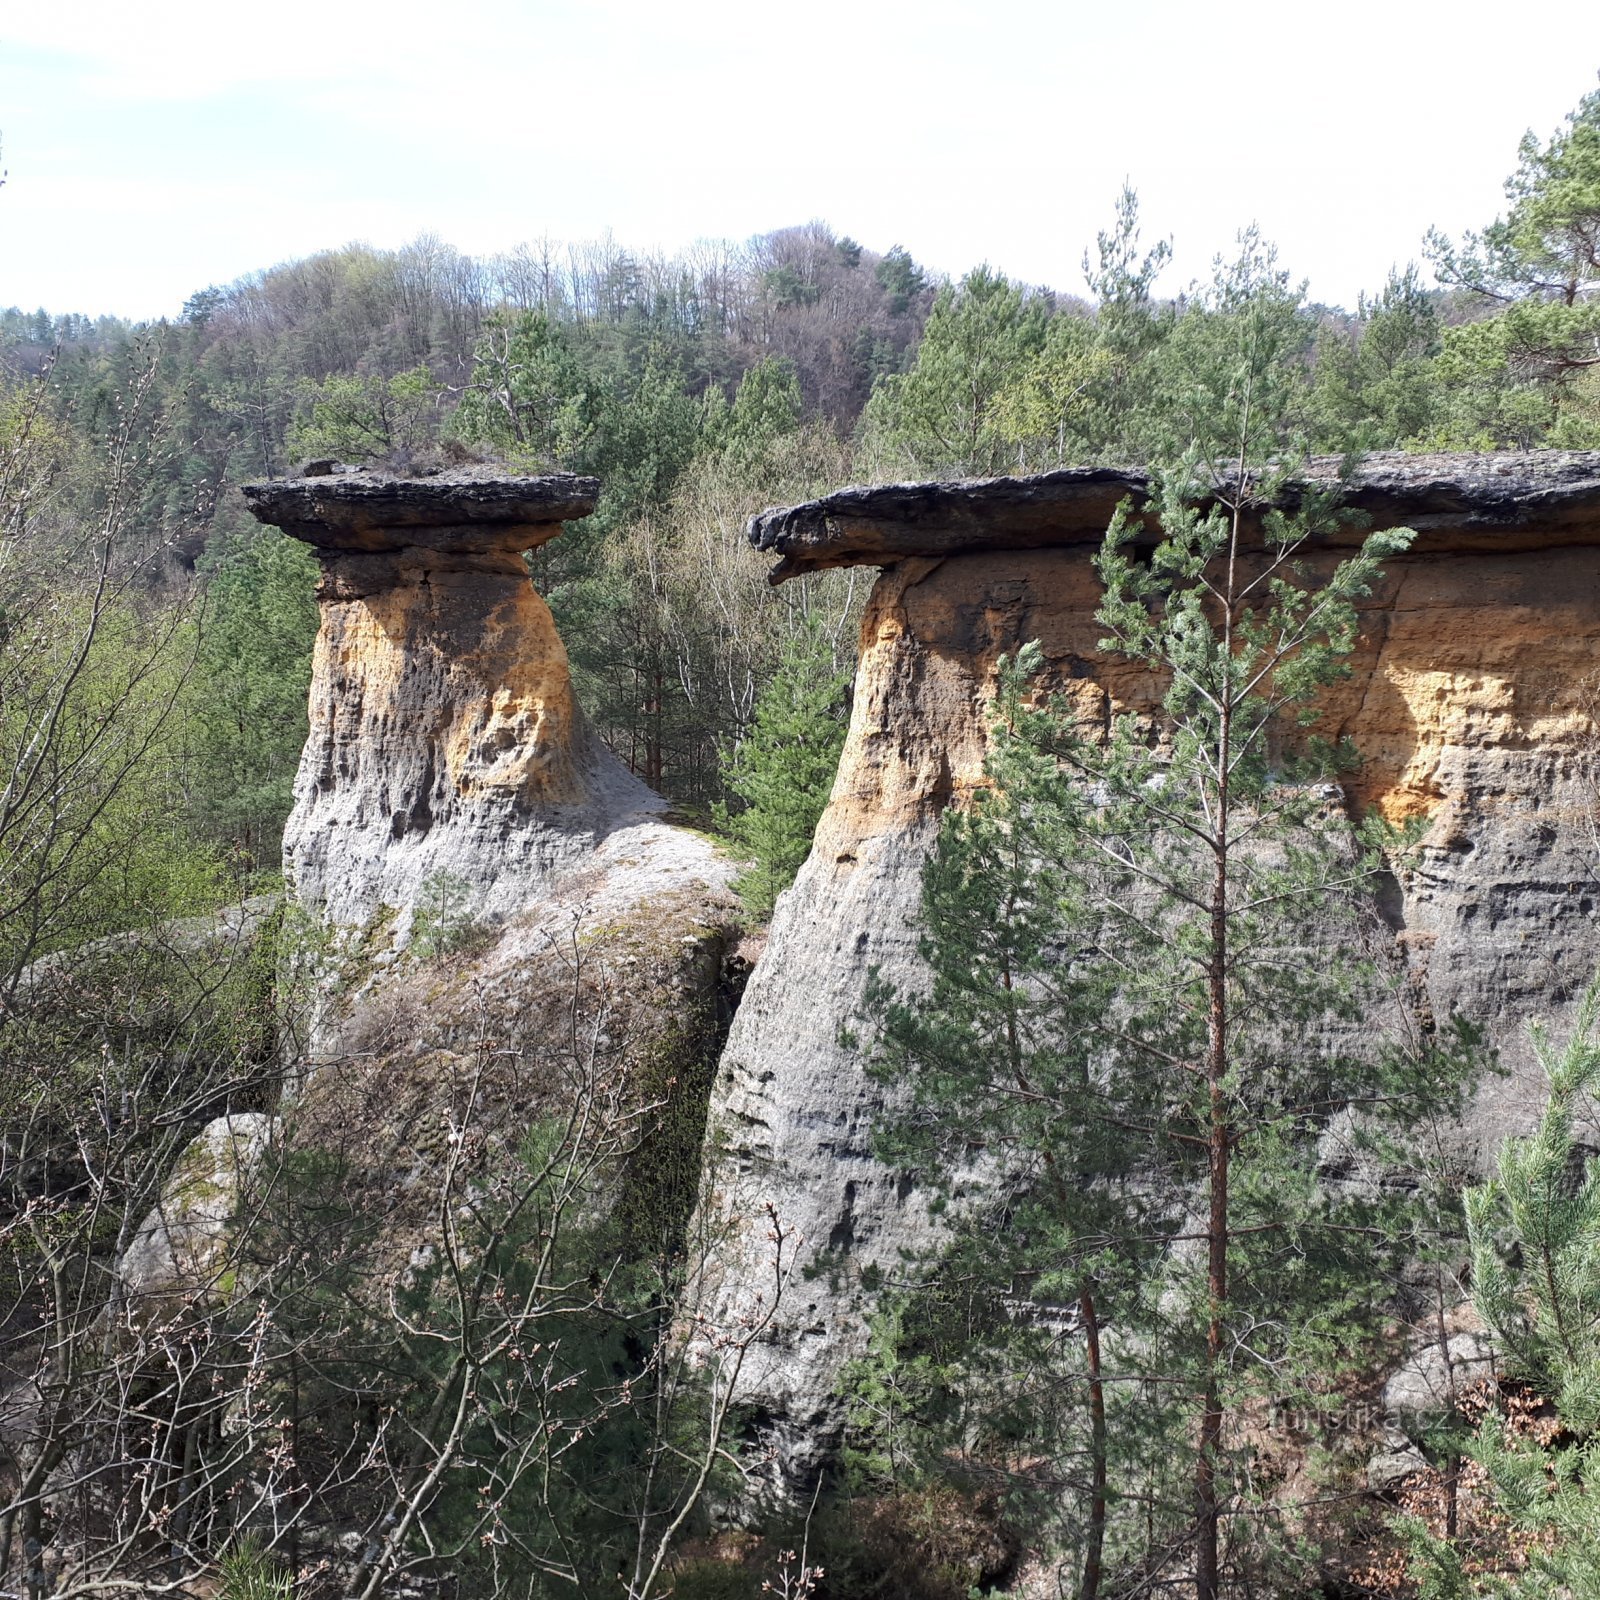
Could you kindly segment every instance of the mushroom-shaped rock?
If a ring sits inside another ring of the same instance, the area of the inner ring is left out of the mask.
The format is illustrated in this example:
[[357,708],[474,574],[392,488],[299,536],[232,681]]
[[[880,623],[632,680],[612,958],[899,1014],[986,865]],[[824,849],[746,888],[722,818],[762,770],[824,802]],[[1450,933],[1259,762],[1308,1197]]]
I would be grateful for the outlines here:
[[[963,804],[983,781],[999,660],[1035,639],[1042,646],[1045,683],[1098,723],[1119,710],[1158,715],[1163,685],[1140,663],[1101,652],[1100,587],[1091,558],[1118,503],[1130,498],[1155,523],[1148,477],[1134,470],[1083,467],[1030,477],[852,488],[751,519],[751,543],[780,558],[772,580],[846,564],[884,568],[865,607],[851,722],[831,798],[796,884],[780,901],[720,1064],[711,1117],[730,1147],[707,1231],[717,1242],[721,1314],[739,1314],[772,1279],[771,1246],[756,1219],[768,1203],[798,1239],[799,1269],[740,1369],[739,1396],[764,1418],[774,1475],[804,1486],[842,1426],[841,1368],[866,1349],[873,1280],[891,1278],[939,1237],[917,1174],[893,1171],[874,1156],[874,1134],[895,1096],[850,1044],[872,974],[909,993],[923,980],[917,947],[922,871],[947,806]],[[1327,691],[1319,732],[1351,741],[1362,759],[1349,784],[1351,804],[1427,830],[1383,911],[1425,1012],[1483,1023],[1511,1074],[1485,1083],[1459,1137],[1476,1159],[1536,1115],[1544,1084],[1524,1045],[1524,1023],[1582,991],[1598,955],[1593,821],[1600,798],[1600,743],[1594,687],[1600,642],[1600,452],[1523,452],[1503,455],[1373,455],[1345,482],[1338,461],[1313,462],[1308,479],[1340,490],[1360,518],[1306,554],[1309,568],[1326,572],[1367,529],[1411,525],[1419,536],[1364,606],[1349,679]]]
[[404,913],[430,885],[439,886],[453,914],[496,915],[520,909],[537,887],[589,857],[603,838],[650,823],[666,804],[628,773],[589,728],[574,699],[566,652],[522,557],[594,508],[597,480],[565,474],[523,478],[474,467],[417,479],[346,470],[246,486],[242,492],[256,517],[311,545],[321,567],[321,624],[314,655],[308,736],[285,836],[285,863],[296,898],[334,925],[365,925],[386,905]]

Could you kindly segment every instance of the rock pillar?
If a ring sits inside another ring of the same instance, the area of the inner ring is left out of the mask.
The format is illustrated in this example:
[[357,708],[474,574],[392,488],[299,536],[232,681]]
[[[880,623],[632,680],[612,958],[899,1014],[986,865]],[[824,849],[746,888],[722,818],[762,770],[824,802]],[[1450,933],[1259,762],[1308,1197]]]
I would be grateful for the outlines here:
[[[872,973],[914,992],[922,870],[945,812],[981,783],[999,658],[1039,640],[1050,686],[1097,717],[1125,709],[1155,715],[1163,687],[1136,663],[1104,656],[1092,556],[1119,501],[1145,502],[1150,485],[1138,472],[1076,468],[1030,478],[855,488],[753,519],[751,541],[781,558],[773,580],[845,564],[883,568],[865,609],[852,719],[832,797],[797,883],[781,900],[719,1066],[711,1114],[727,1150],[709,1213],[725,1307],[752,1305],[770,1275],[770,1246],[755,1219],[769,1203],[803,1244],[783,1302],[741,1368],[740,1398],[758,1419],[780,1483],[803,1487],[840,1434],[840,1369],[865,1351],[875,1289],[939,1237],[919,1175],[891,1170],[875,1157],[872,1139],[892,1095],[849,1044]],[[1324,571],[1358,544],[1364,527],[1412,526],[1418,537],[1364,607],[1349,679],[1326,694],[1321,733],[1350,740],[1364,761],[1349,785],[1351,807],[1427,827],[1384,912],[1427,1014],[1459,1013],[1484,1026],[1509,1072],[1484,1084],[1457,1135],[1464,1158],[1484,1163],[1501,1137],[1533,1122],[1545,1093],[1524,1038],[1531,1017],[1561,1018],[1594,970],[1600,942],[1600,452],[1510,455],[1372,456],[1345,493],[1363,519],[1307,554]],[[1319,462],[1312,476],[1330,479],[1339,463]]]
[[658,815],[666,805],[627,772],[591,731],[574,700],[565,650],[522,557],[594,508],[597,480],[566,475],[520,478],[469,468],[417,480],[348,471],[247,486],[243,491],[254,515],[312,546],[320,565],[320,621],[310,693],[310,727],[285,836],[285,865],[294,896],[332,925],[365,925],[387,908],[404,922],[419,894],[434,886],[463,914],[494,917],[525,907],[532,893],[592,855],[603,837]]

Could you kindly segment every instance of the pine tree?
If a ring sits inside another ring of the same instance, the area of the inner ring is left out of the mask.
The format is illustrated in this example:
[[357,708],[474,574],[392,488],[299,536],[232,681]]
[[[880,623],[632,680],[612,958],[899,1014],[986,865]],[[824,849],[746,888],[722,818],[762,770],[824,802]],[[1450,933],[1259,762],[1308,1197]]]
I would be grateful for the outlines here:
[[1600,1593],[1600,1227],[1600,1161],[1579,1146],[1576,1118],[1600,1088],[1600,983],[1598,979],[1585,994],[1566,1043],[1558,1050],[1541,1025],[1531,1029],[1533,1050],[1549,1081],[1549,1098],[1536,1131],[1501,1144],[1493,1177],[1466,1193],[1467,1228],[1472,1250],[1473,1302],[1505,1355],[1507,1375],[1554,1403],[1557,1422],[1550,1447],[1511,1427],[1498,1406],[1486,1414],[1468,1448],[1488,1474],[1495,1511],[1529,1537],[1526,1569],[1495,1581],[1472,1578],[1485,1552],[1430,1531],[1418,1518],[1400,1521],[1422,1592],[1439,1600],[1491,1594],[1510,1597],[1585,1596]]
[[923,472],[994,473],[1011,465],[1012,449],[994,412],[998,396],[1021,376],[1043,345],[1048,315],[1041,299],[984,266],[970,271],[958,286],[945,285],[935,300],[912,371],[879,379],[862,419],[865,431],[878,447]]
[[724,774],[726,785],[744,804],[735,814],[720,807],[718,819],[736,845],[753,859],[753,864],[734,884],[755,916],[769,916],[780,893],[789,886],[809,853],[812,837],[831,790],[845,734],[844,709],[848,678],[834,669],[826,640],[815,626],[794,632],[785,642],[776,671],[756,703],[751,729],[733,751]]
[[1558,1053],[1542,1026],[1532,1029],[1533,1048],[1550,1084],[1547,1106],[1533,1136],[1507,1140],[1499,1150],[1495,1176],[1466,1195],[1467,1222],[1472,1248],[1475,1303],[1510,1355],[1519,1373],[1554,1401],[1568,1426],[1586,1436],[1600,1430],[1600,1160],[1582,1157],[1576,1138],[1574,1119],[1600,1085],[1600,983],[1586,994],[1565,1047]]
[[1600,443],[1600,397],[1594,380],[1600,362],[1600,92],[1590,92],[1546,143],[1527,132],[1519,146],[1517,170],[1506,180],[1507,213],[1458,245],[1434,229],[1425,247],[1440,280],[1493,314],[1446,330],[1433,382],[1448,399],[1446,416],[1428,443],[1442,448],[1532,447],[1588,448]]
[[922,921],[932,989],[924,997],[876,995],[876,1050],[885,1073],[911,1086],[913,1106],[896,1131],[900,1156],[972,1208],[974,1141],[1008,1174],[988,1256],[1014,1285],[1034,1280],[1075,1296],[1087,1351],[1092,1470],[1080,1596],[1092,1596],[1129,1445],[1107,1437],[1095,1300],[1104,1298],[1117,1329],[1118,1382],[1164,1369],[1173,1393],[1191,1393],[1189,1506],[1166,1511],[1165,1536],[1193,1528],[1195,1594],[1214,1600],[1222,1584],[1224,1523],[1239,1501],[1228,1430],[1260,1373],[1276,1393],[1338,1368],[1391,1236],[1383,1198],[1319,1185],[1321,1142],[1333,1125],[1379,1160],[1393,1156],[1392,1130],[1455,1103],[1467,1075],[1452,1048],[1416,1057],[1355,1042],[1374,999],[1375,966],[1360,946],[1360,904],[1380,861],[1329,794],[1334,755],[1306,737],[1319,692],[1346,672],[1359,605],[1411,534],[1380,531],[1339,564],[1310,562],[1320,537],[1345,524],[1332,495],[1290,488],[1299,461],[1286,423],[1302,396],[1300,297],[1250,235],[1238,260],[1192,301],[1163,346],[1167,466],[1154,474],[1158,536],[1131,506],[1119,511],[1098,558],[1106,654],[1139,665],[1166,690],[1155,717],[1113,713],[1107,733],[1073,699],[1051,698],[1036,645],[1003,669],[988,796],[948,823],[926,877]]

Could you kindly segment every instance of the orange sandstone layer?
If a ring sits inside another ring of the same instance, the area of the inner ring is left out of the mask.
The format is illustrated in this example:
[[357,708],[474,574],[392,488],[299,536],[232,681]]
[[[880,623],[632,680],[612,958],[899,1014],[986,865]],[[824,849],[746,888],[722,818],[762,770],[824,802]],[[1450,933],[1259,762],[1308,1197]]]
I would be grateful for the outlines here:
[[[944,810],[981,782],[998,659],[1038,639],[1051,688],[1074,699],[1088,721],[1157,707],[1163,685],[1140,666],[1099,652],[1099,587],[1089,557],[1119,499],[1145,495],[1139,475],[1096,469],[1026,479],[853,490],[753,519],[751,540],[782,558],[774,577],[854,562],[883,568],[864,615],[852,720],[835,787],[806,866],[780,906],[723,1054],[711,1115],[728,1148],[713,1215],[730,1230],[719,1264],[727,1312],[752,1304],[768,1267],[761,1228],[740,1226],[769,1201],[805,1241],[784,1305],[743,1369],[742,1396],[763,1418],[778,1490],[803,1478],[825,1454],[839,1426],[838,1371],[865,1348],[870,1283],[938,1235],[914,1175],[886,1170],[870,1152],[886,1093],[841,1036],[855,1024],[869,972],[914,986],[920,873]],[[1595,715],[1600,634],[1600,453],[1380,458],[1367,464],[1351,495],[1375,526],[1414,525],[1419,537],[1366,605],[1350,678],[1326,694],[1320,732],[1351,739],[1364,761],[1350,784],[1351,806],[1429,822],[1420,853],[1382,909],[1410,963],[1423,1006],[1439,1018],[1458,1010],[1486,1026],[1512,1072],[1484,1088],[1460,1138],[1477,1155],[1535,1116],[1542,1091],[1522,1037],[1529,1017],[1559,1014],[1595,969],[1600,888],[1600,738]],[[1326,567],[1349,552],[1347,534],[1310,557]]]

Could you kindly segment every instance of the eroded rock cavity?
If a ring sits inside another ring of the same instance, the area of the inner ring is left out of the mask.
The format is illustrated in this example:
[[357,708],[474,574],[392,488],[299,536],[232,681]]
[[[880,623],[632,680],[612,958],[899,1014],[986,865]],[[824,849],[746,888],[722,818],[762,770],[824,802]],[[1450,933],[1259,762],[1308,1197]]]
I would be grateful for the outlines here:
[[[839,1369],[865,1349],[871,1284],[932,1238],[922,1190],[870,1154],[884,1092],[842,1040],[874,966],[897,985],[915,985],[920,872],[944,811],[980,782],[998,658],[1038,638],[1054,685],[1094,715],[1153,708],[1162,687],[1136,666],[1100,655],[1099,591],[1089,559],[1120,499],[1146,491],[1139,475],[1091,468],[1026,479],[854,489],[752,520],[751,541],[781,556],[773,581],[836,564],[883,567],[864,617],[852,724],[835,787],[807,864],[774,916],[768,945],[734,1021],[714,1092],[712,1118],[727,1147],[717,1202],[725,1315],[752,1304],[769,1286],[771,1245],[759,1220],[764,1202],[805,1239],[779,1314],[743,1369],[741,1386],[789,1483],[803,1481],[837,1433]],[[1322,732],[1350,736],[1364,758],[1350,802],[1429,824],[1419,857],[1386,911],[1434,1015],[1459,1011],[1487,1026],[1512,1072],[1485,1087],[1461,1136],[1480,1153],[1533,1120],[1542,1096],[1522,1036],[1527,1018],[1559,1015],[1595,969],[1600,878],[1596,703],[1600,627],[1600,453],[1371,458],[1349,494],[1375,527],[1411,525],[1419,537],[1366,608],[1351,678],[1328,697]],[[1330,565],[1348,552],[1329,543],[1312,560]]]

